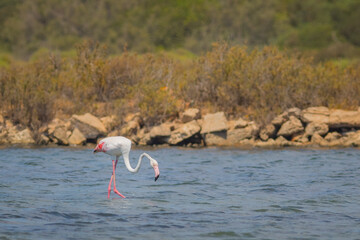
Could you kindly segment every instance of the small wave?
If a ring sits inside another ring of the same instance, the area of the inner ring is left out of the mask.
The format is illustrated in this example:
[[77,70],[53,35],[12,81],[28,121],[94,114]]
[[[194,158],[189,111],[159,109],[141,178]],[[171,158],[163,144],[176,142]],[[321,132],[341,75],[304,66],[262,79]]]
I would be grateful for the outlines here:
[[239,235],[232,231],[216,231],[218,232],[213,232],[206,234],[205,235],[205,236],[210,237],[217,237],[215,238],[220,237],[238,237]]

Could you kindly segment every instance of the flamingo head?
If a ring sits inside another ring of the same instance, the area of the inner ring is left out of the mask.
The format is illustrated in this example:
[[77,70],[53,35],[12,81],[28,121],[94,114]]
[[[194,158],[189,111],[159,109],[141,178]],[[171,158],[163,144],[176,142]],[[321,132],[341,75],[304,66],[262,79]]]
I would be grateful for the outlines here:
[[99,143],[95,148],[93,152],[94,153],[101,152],[105,152],[104,146],[105,142],[99,142]]
[[154,168],[155,174],[155,180],[156,182],[159,177],[160,173],[158,165],[158,163],[155,159],[151,158],[150,159],[150,163],[153,168]]

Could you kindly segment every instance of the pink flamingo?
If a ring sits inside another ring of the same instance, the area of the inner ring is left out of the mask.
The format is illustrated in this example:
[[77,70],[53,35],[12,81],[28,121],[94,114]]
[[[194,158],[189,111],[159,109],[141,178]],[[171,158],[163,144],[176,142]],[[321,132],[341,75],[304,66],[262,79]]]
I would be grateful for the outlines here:
[[145,155],[150,161],[150,165],[154,168],[155,174],[155,182],[159,178],[160,170],[159,172],[158,162],[146,153],[142,153],[140,156],[136,167],[134,168],[131,167],[129,159],[129,155],[131,148],[131,140],[121,136],[114,137],[108,137],[103,139],[99,142],[94,150],[94,153],[101,152],[105,153],[112,156],[116,156],[116,161],[112,160],[113,170],[111,178],[109,183],[108,190],[108,198],[110,198],[111,186],[113,180],[114,184],[114,188],[113,191],[124,199],[126,197],[120,193],[116,188],[115,178],[115,174],[116,166],[118,162],[120,155],[123,155],[124,161],[126,167],[130,172],[135,173],[139,171],[142,159]]

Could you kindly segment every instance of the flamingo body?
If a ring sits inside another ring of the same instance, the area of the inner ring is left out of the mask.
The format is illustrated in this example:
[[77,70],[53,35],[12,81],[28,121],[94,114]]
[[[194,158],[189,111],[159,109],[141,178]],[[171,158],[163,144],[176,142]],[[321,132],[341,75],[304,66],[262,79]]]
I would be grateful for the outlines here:
[[116,136],[112,137],[108,137],[100,141],[98,145],[105,144],[103,145],[102,146],[103,152],[109,155],[113,156],[117,156],[124,155],[130,153],[131,147],[131,140],[130,140],[127,138],[120,136]]
[[116,156],[116,163],[112,159],[113,165],[113,172],[109,183],[108,192],[108,199],[110,195],[112,180],[114,183],[114,192],[120,196],[126,198],[116,189],[115,174],[116,166],[119,158],[122,154],[124,160],[125,166],[130,172],[135,173],[139,171],[141,163],[143,157],[147,157],[150,161],[150,165],[154,168],[155,174],[155,182],[158,178],[160,173],[158,166],[158,162],[146,153],[142,153],[140,156],[136,167],[132,168],[130,163],[129,156],[131,148],[131,140],[121,136],[117,136],[113,137],[108,137],[101,140],[94,149],[94,153],[101,152],[105,153],[112,156]]

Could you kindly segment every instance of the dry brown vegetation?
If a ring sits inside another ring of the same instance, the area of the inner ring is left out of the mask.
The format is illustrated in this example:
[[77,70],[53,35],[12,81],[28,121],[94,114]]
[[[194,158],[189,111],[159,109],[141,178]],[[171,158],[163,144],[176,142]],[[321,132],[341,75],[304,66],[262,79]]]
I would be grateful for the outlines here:
[[290,107],[302,108],[320,105],[346,109],[357,108],[360,104],[360,66],[340,67],[331,63],[314,64],[311,59],[289,54],[274,47],[250,50],[242,46],[231,47],[225,44],[214,44],[212,51],[194,59],[180,60],[165,54],[149,54],[139,55],[125,51],[121,55],[113,57],[107,56],[105,47],[91,42],[85,42],[77,47],[76,58],[66,58],[50,54],[29,62],[12,61],[8,67],[0,67],[0,96],[2,114],[8,117],[16,123],[20,123],[36,129],[56,116],[69,115],[76,113],[91,112],[99,116],[114,114],[123,117],[126,113],[141,112],[147,125],[152,125],[173,117],[187,107],[196,107],[210,111],[223,110],[230,116],[244,116],[264,123],[268,121],[276,114]]

